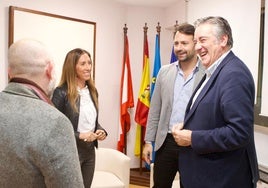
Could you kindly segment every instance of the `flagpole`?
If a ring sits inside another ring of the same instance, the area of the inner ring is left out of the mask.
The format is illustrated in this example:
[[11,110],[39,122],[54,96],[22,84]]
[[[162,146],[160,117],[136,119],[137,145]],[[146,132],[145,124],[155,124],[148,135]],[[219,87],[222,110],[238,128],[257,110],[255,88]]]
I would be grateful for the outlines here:
[[[143,26],[144,32],[144,43],[143,48],[145,45],[145,44],[147,40],[147,31],[148,29],[147,24],[146,22],[144,28]],[[144,67],[145,60],[144,55],[143,58],[143,65]],[[145,48],[142,50],[144,51],[145,49]]]
[[[143,139],[144,126],[141,126],[140,137],[140,174],[142,174],[142,161],[143,163],[142,157],[143,141],[144,137]],[[146,22],[144,28],[143,26],[144,32],[144,42],[143,49],[144,47],[143,52],[145,49],[145,44],[147,40],[147,31],[148,29],[147,24]],[[145,64],[145,56],[143,56],[143,68]]]
[[[160,49],[160,37],[161,27],[159,21],[156,27],[156,31],[155,46],[155,53],[153,73],[152,76],[150,88],[150,102],[152,97],[155,85],[157,75],[161,66]],[[155,142],[152,142],[152,154],[151,159],[152,157],[151,163],[154,163],[155,157],[155,152],[154,150],[155,146]],[[150,164],[145,163],[145,167],[150,170]]]
[[123,57],[125,61],[126,55],[125,56],[126,53],[126,38],[128,27],[127,29],[126,23],[123,29],[124,31],[124,52]]
[[156,25],[156,30],[158,35],[159,41],[159,49],[160,47],[160,37],[161,27],[159,21],[157,27]]
[[[124,146],[123,153],[127,155],[127,128],[126,121],[124,121],[124,128],[123,126],[124,132],[123,130],[124,134],[124,141],[125,145]],[[128,27],[127,29],[126,23],[123,29],[124,31],[124,55],[123,53],[124,63],[126,59],[126,39],[127,33]]]
[[174,26],[174,31],[173,36],[174,38],[179,25],[177,19],[176,22]]

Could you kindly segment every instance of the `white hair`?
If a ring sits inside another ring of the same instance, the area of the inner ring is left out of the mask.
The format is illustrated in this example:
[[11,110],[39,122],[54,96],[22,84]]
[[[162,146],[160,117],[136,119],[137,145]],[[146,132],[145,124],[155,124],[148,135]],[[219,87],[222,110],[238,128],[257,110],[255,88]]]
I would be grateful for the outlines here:
[[10,46],[8,53],[8,61],[11,75],[26,74],[32,76],[36,76],[44,71],[49,62],[53,63],[53,59],[50,53],[45,45],[38,41],[31,39],[21,39]]

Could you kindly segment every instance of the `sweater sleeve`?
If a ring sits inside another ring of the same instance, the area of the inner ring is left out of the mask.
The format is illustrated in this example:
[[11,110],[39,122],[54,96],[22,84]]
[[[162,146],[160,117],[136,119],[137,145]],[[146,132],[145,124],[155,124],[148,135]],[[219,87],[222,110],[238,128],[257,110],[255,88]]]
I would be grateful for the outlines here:
[[69,120],[62,114],[55,112],[54,114],[50,114],[50,118],[54,121],[45,122],[45,124],[39,126],[44,126],[43,130],[38,142],[39,146],[37,149],[30,151],[33,152],[35,157],[33,159],[39,168],[44,177],[45,181],[47,187],[74,187],[78,188],[83,187],[83,181],[80,166],[77,148],[74,136],[73,137],[74,132],[71,124]]

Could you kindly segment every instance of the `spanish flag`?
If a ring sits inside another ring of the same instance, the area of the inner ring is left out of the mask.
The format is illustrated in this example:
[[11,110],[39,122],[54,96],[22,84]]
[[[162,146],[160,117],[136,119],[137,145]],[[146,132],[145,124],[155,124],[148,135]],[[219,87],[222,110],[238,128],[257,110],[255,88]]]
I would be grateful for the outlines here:
[[137,124],[136,133],[136,139],[134,153],[138,157],[141,153],[141,151],[143,143],[145,130],[147,121],[148,113],[150,105],[150,70],[149,51],[148,46],[147,33],[145,33],[144,36],[144,44],[143,63],[143,67],[141,83],[139,93],[136,110],[135,116],[135,120]]
[[118,150],[122,152],[126,153],[126,135],[127,133],[130,129],[130,125],[131,123],[130,118],[129,109],[134,107],[133,92],[132,82],[131,71],[129,56],[129,51],[128,38],[126,34],[125,33],[124,40],[124,53],[121,79],[120,100],[121,104],[120,105],[120,122],[121,126],[119,128],[119,137],[117,147]]

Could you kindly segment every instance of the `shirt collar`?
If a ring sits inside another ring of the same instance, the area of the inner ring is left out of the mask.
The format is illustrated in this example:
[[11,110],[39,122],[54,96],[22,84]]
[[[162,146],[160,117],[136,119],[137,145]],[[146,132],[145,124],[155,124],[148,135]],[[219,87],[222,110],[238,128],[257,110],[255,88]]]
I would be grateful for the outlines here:
[[19,83],[24,85],[28,87],[29,88],[31,88],[38,97],[45,102],[53,106],[53,104],[49,97],[46,93],[39,85],[32,81],[27,79],[18,77],[14,77],[9,80],[9,82]]
[[[199,65],[201,62],[201,61],[198,57],[198,60],[194,69],[193,68],[193,73],[196,73],[199,69]],[[180,67],[179,61],[177,61],[177,66],[176,64],[177,70],[178,71],[182,74],[183,74],[183,72]]]
[[205,70],[206,76],[208,78],[210,78],[213,73],[214,73],[216,69],[227,55],[229,54],[230,50],[229,50],[223,54],[219,59],[215,61],[216,62],[212,64],[209,68]]
[[80,94],[84,93],[88,91],[88,86],[86,85],[85,87],[80,89],[78,86],[77,89],[79,93]]

